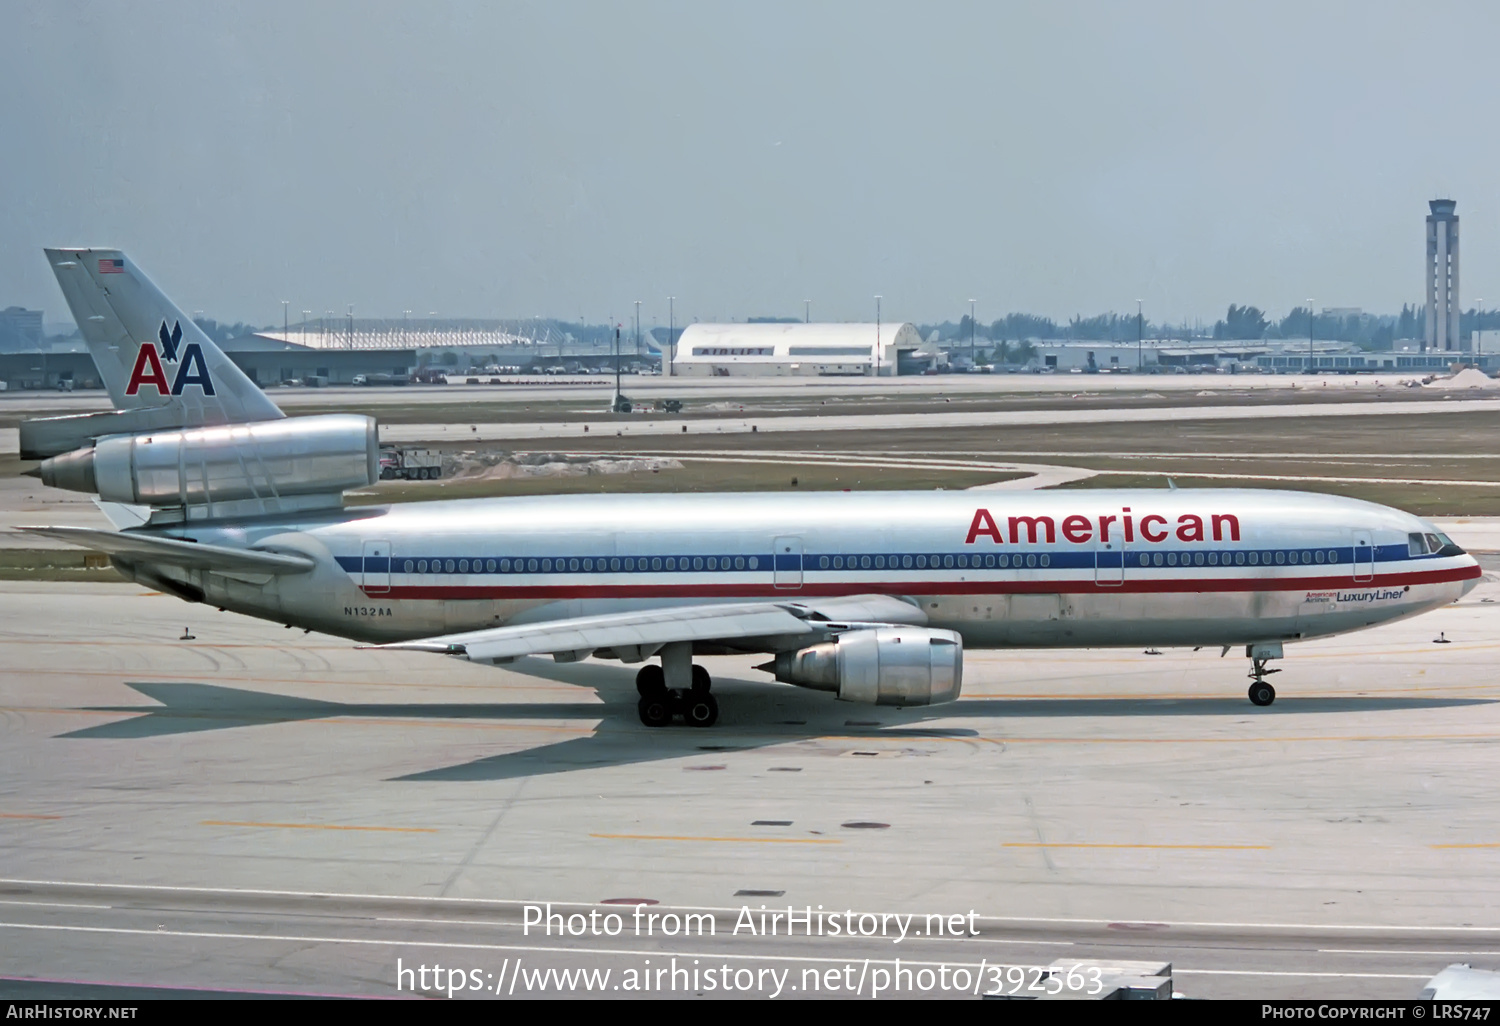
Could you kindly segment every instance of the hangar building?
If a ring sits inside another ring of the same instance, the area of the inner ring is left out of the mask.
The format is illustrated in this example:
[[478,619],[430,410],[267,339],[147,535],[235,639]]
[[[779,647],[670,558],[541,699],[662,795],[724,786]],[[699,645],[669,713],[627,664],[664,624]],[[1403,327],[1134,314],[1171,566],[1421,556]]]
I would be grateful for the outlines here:
[[935,364],[938,352],[926,348],[914,324],[898,322],[878,325],[874,323],[757,323],[691,324],[680,333],[672,358],[673,374],[684,376],[817,376],[822,375],[881,376],[920,373]]

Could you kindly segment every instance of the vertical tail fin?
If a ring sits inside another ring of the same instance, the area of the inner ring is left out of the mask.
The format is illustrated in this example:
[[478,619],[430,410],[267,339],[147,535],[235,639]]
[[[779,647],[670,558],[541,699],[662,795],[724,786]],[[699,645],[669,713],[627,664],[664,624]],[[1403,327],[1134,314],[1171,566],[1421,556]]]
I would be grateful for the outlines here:
[[183,427],[279,419],[284,416],[276,405],[118,249],[45,249],[61,288],[115,407],[120,410],[151,410]]

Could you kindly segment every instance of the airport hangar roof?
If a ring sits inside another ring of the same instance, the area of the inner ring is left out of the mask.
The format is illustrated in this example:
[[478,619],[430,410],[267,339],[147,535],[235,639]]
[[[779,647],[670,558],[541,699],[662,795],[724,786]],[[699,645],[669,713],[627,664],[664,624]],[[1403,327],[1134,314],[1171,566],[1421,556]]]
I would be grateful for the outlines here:
[[[701,323],[688,325],[678,338],[674,363],[705,362],[772,362],[793,361],[816,357],[875,361],[877,323],[794,323]],[[892,350],[921,350],[925,344],[915,326],[904,322],[883,322],[877,325],[882,359],[891,359]]]

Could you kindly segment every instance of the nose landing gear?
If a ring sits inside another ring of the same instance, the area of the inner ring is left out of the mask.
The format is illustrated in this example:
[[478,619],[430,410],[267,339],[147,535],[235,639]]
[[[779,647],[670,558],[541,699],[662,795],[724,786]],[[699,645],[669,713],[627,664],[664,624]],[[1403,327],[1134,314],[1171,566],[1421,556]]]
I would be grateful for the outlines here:
[[1264,678],[1281,670],[1266,668],[1269,660],[1283,657],[1283,647],[1279,642],[1247,645],[1246,654],[1251,660],[1252,668],[1249,676],[1252,681],[1248,691],[1248,697],[1252,704],[1259,707],[1269,706],[1275,701],[1276,691]]
[[1263,707],[1271,705],[1275,699],[1275,690],[1266,680],[1255,678],[1248,691],[1248,697],[1252,704]]
[[1248,697],[1252,704],[1262,707],[1269,706],[1274,702],[1276,695],[1274,687],[1265,680],[1265,676],[1281,671],[1277,669],[1270,669],[1266,668],[1267,658],[1252,658],[1252,670],[1249,676],[1252,680],[1248,693]]
[[649,727],[669,726],[678,715],[689,726],[707,728],[716,724],[719,712],[717,701],[710,692],[712,679],[703,667],[695,664],[691,666],[691,686],[687,688],[668,688],[662,667],[653,664],[644,667],[637,673],[636,684],[640,697],[638,711],[642,724]]

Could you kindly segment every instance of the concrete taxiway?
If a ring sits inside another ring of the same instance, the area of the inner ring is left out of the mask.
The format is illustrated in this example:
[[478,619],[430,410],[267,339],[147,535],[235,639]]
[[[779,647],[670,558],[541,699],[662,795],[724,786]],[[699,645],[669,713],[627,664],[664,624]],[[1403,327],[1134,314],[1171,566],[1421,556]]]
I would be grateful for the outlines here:
[[1003,410],[870,414],[826,414],[731,418],[686,422],[681,419],[598,418],[574,421],[457,424],[453,423],[382,424],[381,439],[390,443],[496,441],[544,441],[618,434],[630,438],[672,436],[688,433],[722,435],[845,431],[864,433],[920,429],[1075,425],[1080,424],[1175,423],[1321,417],[1388,416],[1473,413],[1500,410],[1500,399],[1461,398],[1445,400],[1345,402],[1324,406],[1301,403],[1211,407],[1197,406],[1052,410]]
[[[963,700],[925,711],[861,707],[769,682],[744,659],[707,659],[724,712],[718,728],[648,730],[637,723],[631,668],[525,660],[501,669],[415,653],[373,651],[180,602],[131,585],[0,584],[0,906],[1,994],[95,995],[144,988],[395,995],[399,963],[475,970],[491,991],[525,967],[630,970],[695,965],[760,970],[753,993],[835,970],[848,982],[899,957],[907,966],[1032,966],[1067,958],[1171,960],[1178,989],[1196,997],[1413,997],[1430,975],[1453,961],[1500,966],[1500,814],[1491,787],[1500,730],[1500,586],[1488,579],[1458,606],[1372,632],[1290,647],[1272,708],[1247,703],[1244,659],[1211,651],[968,652]],[[743,906],[925,916],[973,913],[978,936],[768,937],[732,931]],[[523,933],[528,901],[624,914],[620,936]],[[637,935],[630,926],[637,898],[655,912],[714,911],[711,935]]]

